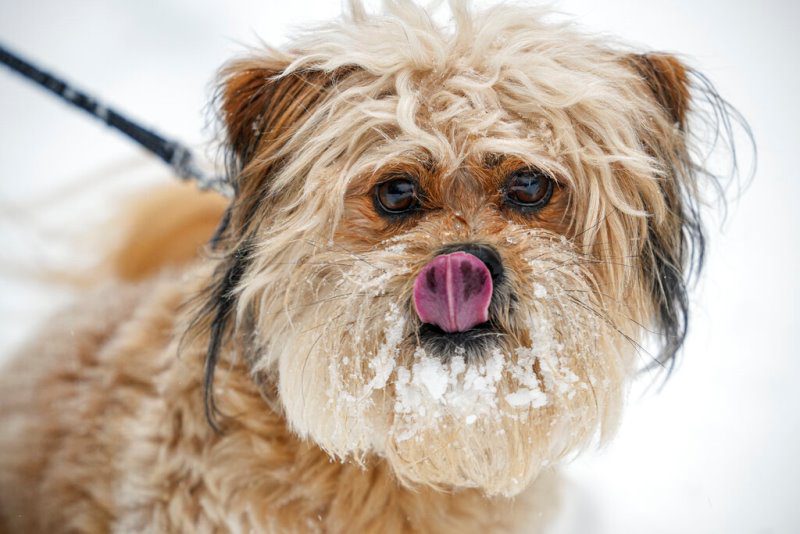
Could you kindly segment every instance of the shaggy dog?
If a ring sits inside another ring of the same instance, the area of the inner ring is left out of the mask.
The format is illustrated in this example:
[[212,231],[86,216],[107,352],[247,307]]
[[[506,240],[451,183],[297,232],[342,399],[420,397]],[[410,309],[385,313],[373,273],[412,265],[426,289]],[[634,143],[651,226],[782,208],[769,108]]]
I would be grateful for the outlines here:
[[[542,527],[555,506],[551,471],[560,460],[612,435],[630,379],[644,366],[670,367],[686,333],[688,273],[702,256],[703,240],[697,206],[702,170],[694,154],[693,133],[709,132],[689,120],[696,103],[706,102],[727,125],[729,109],[705,80],[671,55],[635,52],[583,34],[541,10],[506,5],[477,11],[456,0],[450,6],[455,23],[442,27],[426,9],[404,0],[393,0],[382,14],[369,14],[354,0],[344,18],[301,35],[282,50],[268,49],[229,64],[222,73],[218,99],[235,197],[224,209],[220,199],[182,193],[144,207],[116,257],[117,273],[53,320],[2,374],[0,401],[0,512],[8,532],[493,532]],[[220,224],[205,256],[189,260],[209,221]],[[642,349],[645,342],[661,344],[658,356]],[[184,210],[163,228],[165,212]]]

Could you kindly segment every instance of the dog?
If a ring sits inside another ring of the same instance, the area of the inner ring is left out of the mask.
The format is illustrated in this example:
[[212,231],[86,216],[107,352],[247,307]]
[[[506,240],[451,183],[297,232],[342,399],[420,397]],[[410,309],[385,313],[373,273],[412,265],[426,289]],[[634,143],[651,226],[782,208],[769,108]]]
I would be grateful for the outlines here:
[[[429,10],[407,0],[389,1],[377,15],[353,0],[342,18],[302,33],[282,49],[266,48],[223,68],[216,98],[234,196],[231,202],[184,190],[151,197],[137,208],[106,275],[71,308],[59,313],[2,372],[0,392],[0,517],[7,532],[495,532],[543,529],[557,508],[557,465],[613,435],[630,381],[644,368],[670,369],[687,332],[689,275],[702,259],[704,241],[699,206],[705,172],[696,154],[703,117],[693,112],[706,104],[726,121],[734,113],[703,76],[669,53],[643,53],[583,33],[543,9],[505,5],[479,9],[451,0],[452,25],[440,25]],[[203,255],[195,251],[211,237]]]

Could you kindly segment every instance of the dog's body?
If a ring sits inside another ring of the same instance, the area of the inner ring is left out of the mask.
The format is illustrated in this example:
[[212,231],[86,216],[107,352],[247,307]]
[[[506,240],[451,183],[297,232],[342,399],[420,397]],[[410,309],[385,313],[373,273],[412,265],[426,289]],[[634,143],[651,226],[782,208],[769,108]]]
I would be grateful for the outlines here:
[[[506,6],[475,13],[454,1],[455,33],[439,28],[421,7],[398,1],[387,16],[369,16],[354,2],[348,20],[321,28],[288,48],[234,63],[223,74],[220,99],[236,197],[223,216],[220,204],[174,198],[199,208],[152,241],[139,229],[120,251],[116,277],[74,308],[59,315],[3,374],[0,389],[0,512],[10,531],[161,532],[213,531],[460,532],[535,529],[554,509],[553,464],[613,431],[640,342],[652,324],[665,334],[663,363],[672,359],[685,334],[685,278],[693,243],[703,246],[696,205],[698,167],[691,158],[687,126],[691,73],[672,56],[621,52],[558,24],[544,23],[545,13]],[[192,260],[184,245],[217,220],[223,220],[206,259]]]

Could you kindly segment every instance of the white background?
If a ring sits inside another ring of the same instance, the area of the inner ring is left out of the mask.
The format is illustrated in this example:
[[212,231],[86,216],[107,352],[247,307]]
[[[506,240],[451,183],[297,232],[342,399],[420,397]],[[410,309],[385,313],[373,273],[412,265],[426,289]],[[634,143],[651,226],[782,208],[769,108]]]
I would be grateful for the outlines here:
[[[635,392],[619,435],[605,451],[584,455],[569,466],[564,512],[556,530],[565,533],[800,533],[800,340],[798,316],[800,237],[800,184],[794,156],[800,146],[799,4],[788,0],[752,1],[665,0],[661,2],[565,0],[556,4],[590,30],[605,32],[653,49],[680,52],[715,81],[721,93],[738,107],[751,123],[759,148],[759,169],[753,184],[732,202],[726,223],[709,218],[710,252],[703,282],[695,292],[693,326],[678,371],[662,390]],[[260,38],[279,45],[293,26],[337,15],[340,4],[329,0],[144,1],[52,0],[31,2],[0,0],[0,39],[129,113],[213,156],[206,108],[216,67]],[[43,271],[68,268],[64,262],[91,256],[93,224],[106,218],[120,198],[147,183],[169,180],[162,168],[125,140],[0,69],[0,354],[7,355],[68,293],[36,280]]]

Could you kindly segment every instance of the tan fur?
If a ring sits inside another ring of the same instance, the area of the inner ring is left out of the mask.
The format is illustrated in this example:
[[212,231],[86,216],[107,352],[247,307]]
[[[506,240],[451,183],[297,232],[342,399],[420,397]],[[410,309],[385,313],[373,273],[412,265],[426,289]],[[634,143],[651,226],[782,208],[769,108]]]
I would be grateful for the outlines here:
[[175,267],[195,259],[213,234],[228,203],[225,199],[213,193],[198,194],[193,184],[177,184],[155,191],[149,191],[133,201],[119,218],[120,235],[118,242],[107,259],[105,267],[122,280],[139,281],[151,277],[167,266]]
[[[407,0],[386,1],[385,14],[370,15],[354,0],[346,17],[300,36],[282,51],[269,49],[224,68],[219,96],[235,195],[216,248],[197,258],[198,247],[218,225],[225,202],[180,188],[147,198],[131,211],[129,230],[108,263],[114,274],[73,307],[56,315],[0,376],[0,518],[11,532],[496,532],[543,529],[559,500],[554,466],[613,433],[648,325],[675,325],[675,286],[683,287],[688,206],[694,206],[697,191],[687,134],[690,105],[688,71],[673,56],[635,54],[549,21],[547,11],[506,6],[474,11],[461,1],[451,1],[454,27],[440,27],[425,9]],[[470,352],[430,353],[423,348],[411,297],[415,277],[445,245],[475,242],[497,250],[507,276],[492,305],[497,339]],[[535,214],[521,212],[505,201],[506,180],[520,169],[538,169],[556,181],[550,203]],[[419,212],[397,221],[378,213],[372,195],[377,184],[397,176],[412,176],[424,193]],[[437,395],[428,383],[431,373],[447,382]]]

